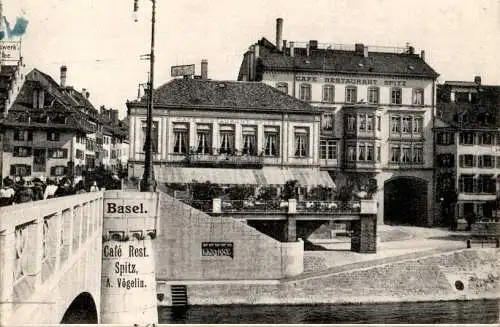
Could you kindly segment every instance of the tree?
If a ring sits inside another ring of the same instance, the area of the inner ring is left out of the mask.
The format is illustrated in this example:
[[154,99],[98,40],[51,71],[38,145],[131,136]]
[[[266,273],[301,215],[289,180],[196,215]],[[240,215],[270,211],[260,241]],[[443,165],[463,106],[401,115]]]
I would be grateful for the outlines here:
[[288,180],[284,185],[283,193],[282,194],[282,198],[283,200],[296,199],[298,194],[297,193],[297,189],[299,185],[297,180]]

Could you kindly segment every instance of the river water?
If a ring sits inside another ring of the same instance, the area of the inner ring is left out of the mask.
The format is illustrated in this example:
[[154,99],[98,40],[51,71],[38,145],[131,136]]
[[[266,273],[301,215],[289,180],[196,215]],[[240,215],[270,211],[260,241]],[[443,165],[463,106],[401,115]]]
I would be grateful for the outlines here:
[[317,324],[326,323],[330,324],[341,323],[404,323],[423,324],[446,323],[451,324],[476,323],[495,323],[499,321],[499,310],[500,300],[476,300],[472,301],[452,301],[405,303],[313,305],[259,305],[191,306],[183,308],[159,307],[159,323],[213,324],[217,323],[234,324],[240,323],[251,324],[256,324],[260,323],[271,324],[313,323]]

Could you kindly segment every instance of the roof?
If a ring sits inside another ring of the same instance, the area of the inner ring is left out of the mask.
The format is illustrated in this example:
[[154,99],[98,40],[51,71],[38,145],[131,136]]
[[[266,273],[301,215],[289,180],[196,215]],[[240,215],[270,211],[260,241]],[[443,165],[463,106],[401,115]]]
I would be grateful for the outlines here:
[[[261,68],[271,70],[282,70],[312,72],[322,72],[348,74],[358,74],[415,77],[436,79],[440,75],[435,71],[419,56],[415,54],[374,51],[368,51],[368,56],[365,58],[363,52],[350,51],[344,50],[319,48],[315,49],[310,49],[310,54],[308,57],[306,48],[299,48],[295,47],[294,56],[290,56],[290,49],[288,46],[284,52],[279,52],[274,45],[269,46],[270,42],[264,38],[258,43],[262,46],[259,49],[259,55]],[[246,59],[244,59],[240,68],[240,76],[244,73],[246,65]]]
[[[288,112],[293,111],[304,112],[314,112],[318,110],[313,107],[304,101],[299,100],[263,83],[257,82],[220,81],[196,79],[175,79],[155,89],[153,97],[155,107],[180,107],[218,109],[248,110],[257,111],[281,111]],[[142,97],[139,101],[129,102],[128,105],[138,104],[143,105],[147,104],[147,97]]]
[[[13,104],[9,110],[7,116],[1,123],[6,126],[20,126],[46,128],[76,129],[83,131],[88,131],[92,128],[89,122],[89,117],[95,116],[97,112],[91,104],[84,96],[70,88],[63,88],[48,75],[36,69],[34,69],[26,75],[26,79]],[[43,108],[33,108],[33,92],[38,89],[44,89],[44,103]],[[47,121],[47,117],[51,118]]]

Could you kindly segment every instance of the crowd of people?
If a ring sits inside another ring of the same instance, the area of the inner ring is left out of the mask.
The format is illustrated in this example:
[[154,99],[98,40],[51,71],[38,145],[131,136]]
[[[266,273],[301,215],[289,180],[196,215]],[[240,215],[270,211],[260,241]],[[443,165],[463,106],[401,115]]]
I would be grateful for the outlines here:
[[85,181],[85,179],[76,180],[72,178],[66,177],[57,180],[46,178],[34,178],[29,180],[21,177],[11,178],[7,177],[3,179],[2,187],[0,190],[0,206],[4,206],[33,201],[44,200],[52,198],[77,194],[88,192],[96,192],[103,188],[108,189],[117,189],[121,188],[121,182],[118,177],[105,181],[99,180]]

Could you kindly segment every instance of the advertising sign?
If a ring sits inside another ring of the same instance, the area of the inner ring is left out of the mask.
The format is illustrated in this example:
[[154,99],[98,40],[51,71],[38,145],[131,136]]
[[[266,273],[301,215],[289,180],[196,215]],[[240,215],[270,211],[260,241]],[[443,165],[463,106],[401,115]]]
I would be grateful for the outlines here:
[[0,51],[1,57],[0,59],[3,61],[19,61],[21,56],[21,42],[17,41],[0,41]]
[[174,77],[181,76],[185,76],[194,75],[195,73],[195,65],[193,64],[189,65],[185,65],[173,66],[171,68],[171,76]]

